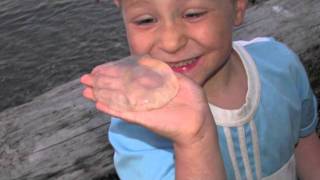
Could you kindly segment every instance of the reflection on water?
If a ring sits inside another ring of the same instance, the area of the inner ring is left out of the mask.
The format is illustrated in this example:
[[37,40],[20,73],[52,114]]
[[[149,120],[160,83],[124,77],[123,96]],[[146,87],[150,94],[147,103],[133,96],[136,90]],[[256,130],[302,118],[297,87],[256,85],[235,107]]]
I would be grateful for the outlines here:
[[47,0],[1,0],[0,5],[0,96],[1,101],[0,106],[0,111],[6,108],[18,105],[24,103],[58,85],[79,77],[82,73],[90,71],[91,68],[98,64],[128,55],[128,51],[125,39],[125,34],[119,13],[110,0],[57,0],[53,1]]

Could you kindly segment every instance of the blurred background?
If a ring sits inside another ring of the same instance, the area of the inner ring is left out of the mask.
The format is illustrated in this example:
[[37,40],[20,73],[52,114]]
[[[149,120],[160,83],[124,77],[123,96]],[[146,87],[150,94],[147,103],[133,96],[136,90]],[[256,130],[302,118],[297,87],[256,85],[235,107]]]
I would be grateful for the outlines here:
[[128,55],[125,34],[117,8],[114,7],[111,0],[52,0],[1,0],[0,3],[0,102],[0,111],[15,106],[31,101],[35,97],[57,86],[74,79],[79,78],[81,74],[88,72],[96,65]]

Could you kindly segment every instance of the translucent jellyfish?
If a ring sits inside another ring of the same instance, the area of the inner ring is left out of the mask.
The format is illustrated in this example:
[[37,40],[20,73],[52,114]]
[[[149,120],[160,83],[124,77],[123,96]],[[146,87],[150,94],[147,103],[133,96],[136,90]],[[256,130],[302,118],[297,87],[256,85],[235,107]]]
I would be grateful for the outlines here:
[[140,57],[134,56],[130,56],[123,59],[105,64],[102,72],[99,72],[103,80],[104,81],[95,83],[103,83],[105,86],[103,93],[98,93],[98,90],[95,94],[101,101],[114,110],[123,111],[145,111],[162,107],[168,103],[171,99],[175,97],[179,89],[179,84],[177,78],[171,68],[165,63],[147,56]]

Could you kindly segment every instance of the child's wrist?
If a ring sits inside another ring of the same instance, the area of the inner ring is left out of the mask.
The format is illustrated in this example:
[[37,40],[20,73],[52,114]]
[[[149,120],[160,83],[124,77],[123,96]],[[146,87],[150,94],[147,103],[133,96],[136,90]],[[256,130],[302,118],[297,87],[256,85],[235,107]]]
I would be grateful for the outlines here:
[[184,131],[187,132],[181,136],[183,137],[173,143],[174,148],[183,149],[185,149],[197,146],[208,143],[212,138],[216,138],[216,126],[214,122],[214,120],[211,114],[206,113],[206,115],[204,115],[202,120],[198,120],[203,122],[199,128],[192,131]]
[[222,159],[221,156],[215,124],[211,116],[211,121],[207,121],[203,128],[198,136],[192,138],[195,138],[191,140],[186,140],[182,142],[177,142],[173,143],[175,155],[176,179],[185,179],[185,177],[191,177],[191,179],[195,179],[195,177],[201,179],[219,179],[226,179],[226,177]]

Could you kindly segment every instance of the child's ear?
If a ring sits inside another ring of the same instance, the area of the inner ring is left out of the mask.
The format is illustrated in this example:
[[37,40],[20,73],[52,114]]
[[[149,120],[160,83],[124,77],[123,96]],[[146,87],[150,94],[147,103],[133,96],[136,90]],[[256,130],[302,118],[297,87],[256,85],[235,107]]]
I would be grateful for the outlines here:
[[234,25],[237,26],[241,25],[243,21],[245,16],[245,12],[247,7],[248,1],[246,0],[235,0],[235,4],[234,2],[235,8],[234,7],[235,11],[235,16]]

